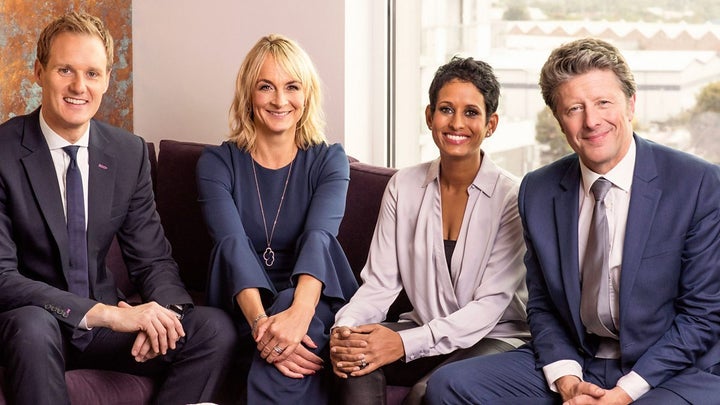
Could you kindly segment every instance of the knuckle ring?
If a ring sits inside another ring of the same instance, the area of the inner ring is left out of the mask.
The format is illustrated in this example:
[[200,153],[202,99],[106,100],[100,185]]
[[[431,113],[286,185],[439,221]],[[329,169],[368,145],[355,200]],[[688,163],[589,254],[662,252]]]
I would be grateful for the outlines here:
[[360,369],[363,369],[367,367],[368,363],[363,359],[361,361],[360,367],[359,365]]
[[273,351],[279,355],[279,354],[283,353],[284,349],[276,345],[273,349]]

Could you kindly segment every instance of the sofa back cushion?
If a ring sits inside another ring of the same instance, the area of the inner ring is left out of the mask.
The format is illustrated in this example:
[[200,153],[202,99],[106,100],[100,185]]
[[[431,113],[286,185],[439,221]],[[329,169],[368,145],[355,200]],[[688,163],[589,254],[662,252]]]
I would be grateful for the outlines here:
[[395,169],[376,166],[354,161],[350,165],[350,181],[347,194],[345,214],[339,229],[338,239],[345,252],[352,269],[359,283],[360,281],[359,274],[365,264],[378,215],[384,190],[391,176],[395,173]]
[[[379,213],[383,194],[389,180],[397,170],[392,168],[381,167],[355,161],[351,157],[350,170],[350,181],[347,196],[345,214],[339,230],[338,239],[344,250],[353,271],[359,283],[361,283],[360,273],[366,262],[370,245]],[[387,320],[392,321],[397,320],[399,314],[411,310],[411,307],[404,290],[388,311]]]
[[[158,211],[167,237],[173,249],[173,256],[178,264],[181,278],[197,304],[204,304],[209,260],[212,243],[200,210],[195,173],[196,165],[205,144],[170,140],[161,140],[159,146],[159,153],[156,160],[154,144],[149,144],[151,169]],[[384,190],[395,169],[362,163],[350,157],[350,181],[346,201],[346,210],[339,229],[338,239],[344,250],[356,278],[360,281],[360,273],[365,264],[378,215]],[[134,291],[127,278],[127,273],[116,242],[108,255],[108,265],[112,270],[120,288],[130,297]],[[390,309],[387,320],[396,320],[398,314],[412,309],[403,291]]]
[[166,236],[172,246],[174,258],[178,264],[181,277],[186,287],[194,298],[202,297],[205,292],[209,259],[212,243],[202,216],[199,205],[195,171],[198,159],[206,144],[168,140],[160,140],[157,173],[157,189],[156,202]]

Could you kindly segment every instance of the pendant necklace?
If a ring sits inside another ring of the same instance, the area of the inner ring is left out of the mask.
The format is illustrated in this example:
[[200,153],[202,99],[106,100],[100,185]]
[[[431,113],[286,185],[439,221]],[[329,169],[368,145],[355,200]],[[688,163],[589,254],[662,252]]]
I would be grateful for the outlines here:
[[263,204],[259,188],[255,165],[255,160],[251,157],[254,178],[261,212],[265,233],[267,246],[262,256],[267,267],[271,267],[275,260],[275,253],[271,247],[271,243],[280,211],[282,206],[292,170],[294,159],[291,161],[278,208],[272,226],[270,233],[268,235],[268,228],[266,222]]

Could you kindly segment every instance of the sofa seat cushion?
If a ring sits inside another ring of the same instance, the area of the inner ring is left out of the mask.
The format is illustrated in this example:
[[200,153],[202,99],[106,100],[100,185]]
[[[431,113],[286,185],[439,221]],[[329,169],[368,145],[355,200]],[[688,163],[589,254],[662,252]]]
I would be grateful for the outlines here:
[[386,388],[386,401],[387,405],[400,405],[408,394],[410,393],[411,387],[399,386],[394,386],[388,385]]
[[65,377],[69,392],[71,404],[114,404],[141,405],[150,404],[154,390],[154,381],[149,377],[138,376],[112,371],[80,369],[66,372]]
[[[104,405],[108,404],[141,405],[150,404],[154,389],[154,383],[151,378],[104,370],[77,369],[65,372],[65,378],[69,393],[71,403],[75,405]],[[7,389],[4,374],[4,369],[0,368],[0,380],[3,384],[3,390],[0,390],[0,405],[5,405],[9,403],[3,392]]]

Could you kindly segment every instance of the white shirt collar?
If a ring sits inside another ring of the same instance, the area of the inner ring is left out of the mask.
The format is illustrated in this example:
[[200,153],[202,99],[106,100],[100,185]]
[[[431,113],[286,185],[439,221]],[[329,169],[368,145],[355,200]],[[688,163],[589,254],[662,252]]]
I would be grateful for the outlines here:
[[[60,149],[69,145],[73,145],[50,128],[43,116],[41,107],[40,115],[39,113],[41,130],[50,150]],[[89,132],[90,126],[89,124],[85,132],[81,137],[74,145],[87,148],[89,143]]]
[[580,160],[580,165],[584,191],[585,195],[589,195],[591,186],[599,177],[603,177],[611,182],[615,186],[629,193],[631,188],[634,171],[636,156],[636,144],[633,136],[627,153],[617,165],[604,175],[597,174],[591,170]]
[[[519,184],[519,179],[499,168],[491,159],[488,153],[482,151],[482,159],[480,167],[470,187],[478,189],[490,197],[494,194],[498,181],[498,175],[501,172],[517,181]],[[427,172],[426,177],[423,183],[423,187],[435,181],[439,182],[440,164],[440,158],[438,157],[430,163],[430,167]]]

